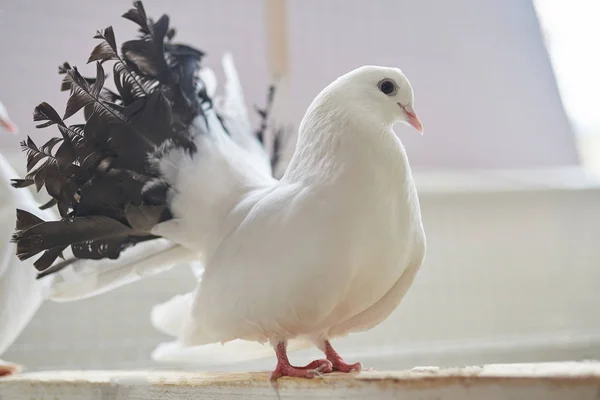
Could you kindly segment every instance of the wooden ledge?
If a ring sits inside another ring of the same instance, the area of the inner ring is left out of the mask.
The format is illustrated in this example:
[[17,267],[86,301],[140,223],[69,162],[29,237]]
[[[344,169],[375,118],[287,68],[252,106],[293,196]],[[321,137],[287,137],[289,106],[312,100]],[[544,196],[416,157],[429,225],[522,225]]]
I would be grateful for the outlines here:
[[283,378],[274,387],[269,380],[269,373],[218,373],[163,371],[65,371],[28,373],[0,380],[0,400],[88,400],[124,400],[233,399],[282,398],[286,399],[327,398],[360,399],[364,398],[416,400],[435,398],[441,400],[476,399],[580,399],[600,399],[600,363],[594,362],[566,363],[518,364],[491,365],[455,368],[428,367],[396,372],[380,372],[368,371],[352,375],[333,374],[311,380]]

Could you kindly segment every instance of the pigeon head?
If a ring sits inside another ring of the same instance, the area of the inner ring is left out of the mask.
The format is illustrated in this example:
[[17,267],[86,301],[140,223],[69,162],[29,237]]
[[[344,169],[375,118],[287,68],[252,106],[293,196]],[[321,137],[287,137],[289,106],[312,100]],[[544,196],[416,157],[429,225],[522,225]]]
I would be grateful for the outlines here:
[[2,103],[0,103],[0,130],[6,132],[14,134],[17,133],[18,129],[16,125],[11,121],[9,117],[6,109]]
[[400,69],[376,66],[363,66],[340,77],[333,85],[337,86],[335,92],[347,99],[352,98],[354,104],[360,107],[386,124],[391,125],[396,122],[401,122],[409,125],[422,134],[423,127],[413,107],[414,101],[414,95],[412,87],[407,78]]

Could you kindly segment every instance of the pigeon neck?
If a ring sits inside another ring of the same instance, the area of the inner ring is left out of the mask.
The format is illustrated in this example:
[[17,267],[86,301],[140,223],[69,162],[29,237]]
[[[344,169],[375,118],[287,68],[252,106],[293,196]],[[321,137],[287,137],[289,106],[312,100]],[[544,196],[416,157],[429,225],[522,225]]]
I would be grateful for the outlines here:
[[380,177],[388,176],[397,182],[409,179],[410,171],[406,153],[402,144],[389,125],[381,124],[363,112],[355,112],[348,108],[333,108],[322,104],[318,107],[310,107],[300,127],[296,150],[283,179],[290,181],[331,182],[346,178],[357,181],[363,178],[367,181],[375,174]]

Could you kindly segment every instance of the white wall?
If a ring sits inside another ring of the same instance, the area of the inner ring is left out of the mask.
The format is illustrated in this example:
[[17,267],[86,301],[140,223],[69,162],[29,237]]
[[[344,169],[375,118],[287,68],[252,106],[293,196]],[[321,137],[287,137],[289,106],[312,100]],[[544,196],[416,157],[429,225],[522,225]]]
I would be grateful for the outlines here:
[[[401,67],[410,78],[416,91],[416,105],[425,127],[423,139],[403,127],[399,129],[415,166],[454,168],[518,168],[553,165],[570,165],[578,162],[569,125],[562,108],[533,7],[529,0],[419,0],[378,0],[374,1],[352,0],[287,0],[292,74],[290,107],[293,122],[297,124],[306,107],[319,90],[337,76],[362,64],[381,64]],[[66,60],[81,66],[96,42],[92,37],[97,29],[114,24],[118,41],[126,40],[134,31],[131,23],[118,17],[132,4],[129,0],[106,0],[101,2],[17,0],[0,2],[0,51],[4,58],[0,66],[0,97],[24,132],[37,137],[54,133],[50,130],[33,132],[31,118],[33,107],[41,101],[48,101],[60,110],[64,109],[64,95],[58,92],[60,80],[56,73],[57,65]],[[146,0],[148,14],[155,16],[168,11],[181,39],[209,52],[208,65],[218,66],[220,56],[225,49],[233,50],[250,104],[263,104],[269,79],[266,57],[264,1],[260,0],[218,0],[186,1]],[[17,148],[18,138],[0,137],[0,148]]]
[[[490,173],[486,174],[447,175],[417,174],[417,178],[428,241],[428,251],[425,262],[405,300],[386,322],[369,332],[349,336],[335,341],[338,350],[350,360],[361,359],[367,366],[382,369],[409,368],[416,365],[462,365],[501,362],[529,362],[591,358],[600,359],[600,317],[597,311],[600,250],[597,239],[600,235],[600,186],[597,181],[587,181],[578,175],[563,171],[564,180],[556,171],[554,182],[535,175]],[[194,288],[188,268],[180,268],[119,289],[98,297],[73,303],[46,303],[23,334],[3,358],[23,363],[32,369],[121,368],[151,368],[159,366],[150,360],[150,352],[160,341],[172,340],[156,332],[150,324],[149,313],[151,306]],[[274,360],[269,358],[261,362],[248,363],[232,369],[270,369]],[[293,355],[298,363],[319,354],[313,350]]]

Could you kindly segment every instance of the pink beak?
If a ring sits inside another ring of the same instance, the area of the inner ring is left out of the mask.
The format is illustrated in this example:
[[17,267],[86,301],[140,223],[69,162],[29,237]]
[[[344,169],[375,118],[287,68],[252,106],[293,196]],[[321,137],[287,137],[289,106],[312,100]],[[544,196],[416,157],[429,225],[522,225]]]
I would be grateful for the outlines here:
[[5,118],[0,118],[0,125],[3,129],[12,134],[16,134],[18,130],[17,126],[11,121],[9,119]]
[[417,116],[414,109],[410,106],[404,106],[400,104],[404,111],[408,121],[410,125],[416,129],[422,136],[423,133],[423,126],[421,122]]

